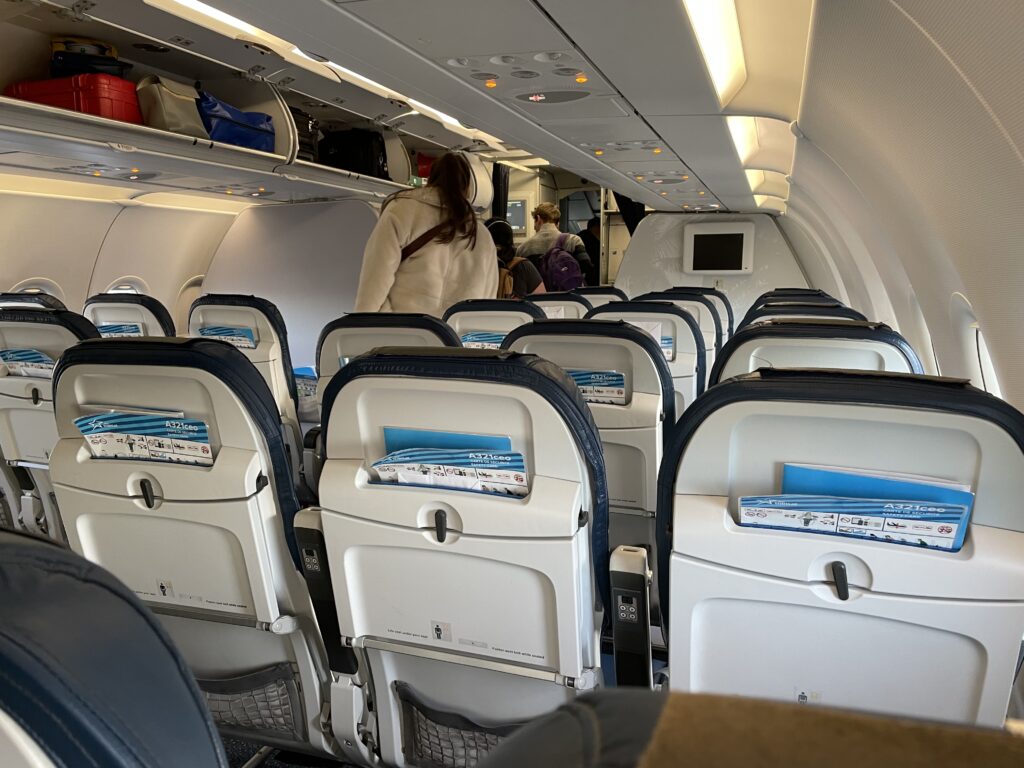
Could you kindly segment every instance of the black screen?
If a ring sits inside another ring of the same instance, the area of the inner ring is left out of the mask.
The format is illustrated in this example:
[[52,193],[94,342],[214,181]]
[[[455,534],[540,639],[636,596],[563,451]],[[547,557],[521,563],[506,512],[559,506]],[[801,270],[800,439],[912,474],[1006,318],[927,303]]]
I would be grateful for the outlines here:
[[693,257],[692,270],[697,271],[742,271],[743,265],[744,233],[725,233],[723,234],[694,234],[693,241]]

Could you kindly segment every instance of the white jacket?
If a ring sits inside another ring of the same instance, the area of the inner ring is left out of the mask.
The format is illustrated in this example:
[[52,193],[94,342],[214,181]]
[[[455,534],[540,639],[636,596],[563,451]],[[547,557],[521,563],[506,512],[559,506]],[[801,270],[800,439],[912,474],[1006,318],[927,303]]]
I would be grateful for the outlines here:
[[482,222],[476,221],[476,247],[470,248],[469,240],[457,237],[451,244],[441,244],[435,240],[425,245],[402,264],[400,257],[402,248],[441,222],[442,212],[437,192],[429,186],[401,194],[386,207],[366,244],[354,312],[418,312],[440,317],[448,307],[461,300],[477,298],[494,298],[497,294],[498,272],[496,250],[491,237]]

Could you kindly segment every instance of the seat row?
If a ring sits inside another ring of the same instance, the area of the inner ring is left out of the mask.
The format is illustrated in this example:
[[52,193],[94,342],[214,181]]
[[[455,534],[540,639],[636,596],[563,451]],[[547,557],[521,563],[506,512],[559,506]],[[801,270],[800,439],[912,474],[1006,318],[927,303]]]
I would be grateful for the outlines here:
[[[53,377],[53,396],[59,440],[48,459],[55,495],[71,547],[111,570],[157,610],[191,664],[220,726],[230,733],[367,762],[376,754],[393,766],[432,760],[431,750],[486,749],[517,724],[621,673],[624,679],[650,663],[626,630],[644,623],[645,547],[650,547],[659,585],[651,612],[667,643],[671,687],[787,698],[794,686],[838,704],[966,722],[995,723],[1014,671],[1009,649],[1022,636],[1021,524],[1007,507],[1021,475],[1021,414],[964,384],[872,374],[765,371],[714,386],[675,423],[671,374],[653,335],[622,321],[538,319],[505,335],[504,350],[455,350],[450,327],[432,319],[353,315],[327,326],[319,343],[322,415],[320,505],[300,512],[277,400],[266,375],[244,353],[206,338],[85,341],[64,352]],[[896,550],[874,542],[832,543],[735,525],[738,497],[770,490],[781,462],[794,461],[935,474],[971,484],[976,495],[971,549],[958,555]],[[842,665],[791,663],[753,671],[741,643],[754,619],[766,622],[765,649],[781,654],[824,625],[845,651],[877,634],[890,643],[933,645],[950,659],[955,674],[924,686],[925,667],[878,661],[869,681],[901,680],[908,692],[889,703]],[[438,484],[436,451],[466,450],[463,464],[446,465],[463,484],[471,470],[477,486],[460,489]],[[217,315],[207,325],[260,330],[258,349],[269,334],[253,319]],[[403,482],[383,482],[384,458],[407,457]],[[854,600],[837,598],[833,563],[843,562]],[[581,373],[622,373],[621,395],[605,382]],[[11,323],[48,325],[59,310],[36,311],[36,318]],[[126,443],[140,436],[152,453],[140,459]],[[616,654],[601,657],[602,624]],[[519,462],[479,468],[480,456]],[[908,448],[918,440],[935,448],[912,456]],[[366,349],[398,342],[404,346],[363,355]],[[895,618],[913,610],[914,630]],[[385,335],[366,348],[368,331]]]

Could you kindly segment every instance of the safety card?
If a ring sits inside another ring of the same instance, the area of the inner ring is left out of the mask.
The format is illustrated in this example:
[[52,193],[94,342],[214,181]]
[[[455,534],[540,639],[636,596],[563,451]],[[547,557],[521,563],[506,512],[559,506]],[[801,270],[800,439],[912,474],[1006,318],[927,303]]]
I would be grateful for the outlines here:
[[654,321],[631,321],[631,324],[643,330],[653,337],[658,344],[667,361],[673,361],[675,357],[675,348],[673,336],[662,335],[662,323]]
[[530,490],[523,454],[511,450],[511,441],[508,437],[441,432],[384,427],[386,455],[372,464],[380,482],[407,485],[440,487],[524,498]]
[[970,509],[966,505],[935,502],[800,495],[774,495],[740,497],[740,525],[755,526],[866,539],[882,542],[957,552],[962,547],[969,523]]
[[167,462],[207,466],[213,465],[213,455],[210,444],[208,425],[204,421],[165,414],[115,411],[79,417],[74,423],[85,438],[94,459],[126,459]]
[[311,367],[294,368],[294,378],[299,401],[298,406],[300,419],[304,421],[317,420],[317,399],[318,379],[315,369]]
[[199,334],[204,337],[227,342],[240,349],[254,349],[256,345],[256,339],[254,329],[248,327],[234,326],[206,326],[199,328]]
[[461,339],[463,346],[467,348],[490,349],[499,349],[506,335],[506,333],[481,331],[473,331],[462,334]]
[[96,328],[102,337],[107,338],[140,337],[145,335],[140,324],[136,323],[123,323],[119,324],[105,324],[97,325]]
[[626,403],[625,375],[620,372],[612,371],[568,370],[569,375],[573,378],[585,401],[592,403],[600,403],[622,405]]
[[0,359],[5,365],[9,374],[28,377],[48,378],[52,377],[55,361],[44,353],[33,349],[10,349],[8,350],[0,350]]

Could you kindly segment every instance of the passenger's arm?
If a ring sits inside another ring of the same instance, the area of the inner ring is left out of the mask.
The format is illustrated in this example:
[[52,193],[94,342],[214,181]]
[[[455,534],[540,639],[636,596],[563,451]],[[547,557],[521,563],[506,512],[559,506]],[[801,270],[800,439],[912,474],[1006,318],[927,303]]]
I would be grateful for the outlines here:
[[399,220],[394,210],[397,205],[391,204],[381,215],[368,240],[365,248],[354,312],[378,312],[384,306],[401,262],[402,239],[398,230]]
[[577,237],[577,243],[572,253],[574,257],[578,262],[583,273],[587,272],[593,268],[593,264],[584,244],[582,240]]
[[522,268],[525,272],[527,292],[529,295],[542,294],[547,292],[541,275],[534,265],[528,260],[522,261]]

